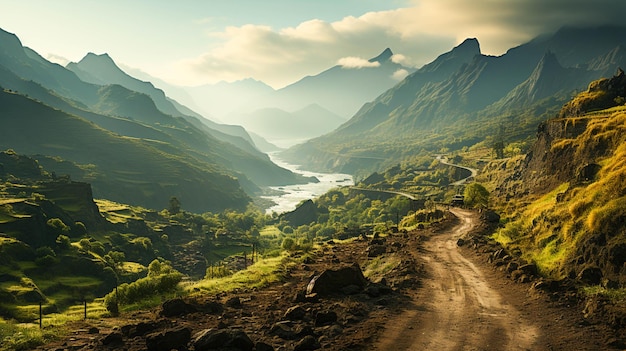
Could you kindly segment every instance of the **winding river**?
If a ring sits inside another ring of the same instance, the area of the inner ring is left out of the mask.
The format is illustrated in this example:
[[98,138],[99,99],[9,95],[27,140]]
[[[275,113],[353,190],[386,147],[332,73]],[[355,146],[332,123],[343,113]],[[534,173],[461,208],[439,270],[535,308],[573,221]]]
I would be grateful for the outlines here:
[[332,173],[320,173],[308,171],[300,169],[300,166],[287,163],[279,158],[274,154],[270,154],[270,157],[273,162],[281,167],[288,169],[295,173],[301,174],[308,177],[315,176],[319,181],[319,183],[310,183],[297,185],[275,186],[269,188],[281,193],[279,195],[263,196],[264,199],[268,199],[276,204],[265,211],[268,213],[277,212],[278,214],[294,210],[298,204],[304,200],[313,199],[325,193],[330,189],[343,186],[352,186],[354,183],[352,176],[348,174]]

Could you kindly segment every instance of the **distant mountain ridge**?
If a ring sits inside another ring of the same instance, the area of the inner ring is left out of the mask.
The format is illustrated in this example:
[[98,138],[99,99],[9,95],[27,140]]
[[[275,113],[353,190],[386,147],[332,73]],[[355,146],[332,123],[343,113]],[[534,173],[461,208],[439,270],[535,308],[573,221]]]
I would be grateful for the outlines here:
[[[135,143],[126,144],[129,148],[123,155],[151,159],[159,153],[166,159],[170,157],[184,159],[178,176],[194,174],[195,170],[181,170],[186,167],[199,167],[205,180],[197,183],[195,187],[205,187],[189,193],[187,187],[195,186],[185,181],[171,181],[172,187],[165,194],[160,192],[160,201],[146,202],[148,192],[136,192],[118,193],[119,187],[111,180],[117,178],[103,168],[99,168],[94,187],[95,196],[121,201],[120,196],[129,204],[140,203],[145,206],[165,206],[164,197],[186,193],[190,199],[209,190],[216,192],[211,201],[189,201],[190,209],[200,212],[234,207],[243,208],[249,199],[246,195],[241,196],[243,186],[249,194],[254,194],[260,186],[305,183],[306,179],[272,163],[268,156],[260,152],[244,139],[252,140],[244,131],[241,136],[228,136],[224,142],[215,137],[224,133],[211,129],[197,117],[185,115],[179,112],[172,116],[159,109],[158,105],[165,106],[175,113],[176,108],[162,92],[149,83],[139,81],[123,73],[108,56],[89,55],[79,73],[83,78],[108,84],[98,85],[80,80],[77,74],[59,65],[48,62],[35,52],[23,46],[15,35],[0,30],[0,85],[14,93],[36,98],[32,103],[46,104],[123,136],[148,141],[151,147],[146,149]],[[129,163],[102,149],[105,145],[92,145],[88,148],[75,143],[64,146],[76,149],[71,154],[63,148],[52,148],[24,137],[19,139],[7,138],[0,140],[0,148],[11,148],[22,154],[38,154],[50,157],[65,155],[65,160],[114,169],[138,167],[142,162]],[[9,128],[32,129],[33,135],[39,133],[40,124],[21,124],[24,120],[12,118]],[[77,181],[90,181],[78,167],[64,168]],[[141,171],[129,173],[123,180],[144,182],[146,178]],[[158,179],[167,179],[169,170],[157,167],[148,167]],[[217,185],[224,184],[222,175],[235,179],[233,187]],[[119,83],[142,89],[147,93],[131,90]],[[5,99],[6,104],[17,104],[19,100]],[[7,122],[8,114],[0,114],[0,121]],[[81,152],[85,153],[95,147],[89,157],[80,156]],[[77,124],[71,128],[85,129],[87,125]],[[46,114],[54,114],[52,109],[40,109]],[[127,195],[132,193],[137,197],[133,203]],[[44,131],[48,133],[61,133],[53,128]],[[102,77],[90,70],[102,70]],[[53,163],[51,167],[60,167],[59,163]],[[118,80],[114,84],[106,80]],[[3,106],[6,111],[12,106]]]
[[[360,107],[400,81],[395,75],[399,73],[406,75],[415,70],[394,62],[392,50],[388,48],[367,62],[377,64],[370,67],[345,67],[338,64],[313,76],[308,76],[283,88],[276,90],[261,82],[251,79],[247,79],[230,83],[223,82],[195,87],[184,88],[188,94],[181,93],[180,89],[173,87],[168,88],[176,98],[191,105],[197,106],[213,118],[226,123],[240,124],[253,131],[255,126],[259,124],[252,115],[265,115],[260,119],[269,118],[266,113],[273,110],[285,120],[285,113],[292,113],[305,109],[309,106],[320,106],[322,113],[316,128],[311,129],[305,124],[299,125],[298,129],[305,132],[308,128],[307,138],[316,137],[337,127],[355,113]],[[288,133],[284,133],[276,139],[295,139]],[[297,126],[297,117],[293,117],[290,125]],[[328,119],[331,114],[340,117]],[[262,132],[257,129],[257,133],[265,137]]]
[[[511,49],[501,56],[489,56],[481,54],[477,39],[469,39],[408,76],[401,82],[361,108],[353,117],[336,131],[288,150],[281,156],[292,161],[297,159],[313,169],[340,171],[352,171],[365,168],[371,172],[385,162],[371,162],[372,155],[387,162],[398,162],[412,148],[414,153],[427,149],[469,146],[497,133],[498,125],[505,122],[519,136],[531,134],[545,113],[554,113],[574,92],[585,88],[590,80],[613,75],[618,66],[626,66],[623,51],[626,35],[626,27],[577,28],[566,27],[552,34],[539,36],[527,43]],[[442,129],[447,131],[445,136],[438,135]],[[445,138],[452,140],[447,144],[441,140]],[[340,154],[336,150],[349,150]],[[517,127],[515,117],[519,118]],[[384,151],[380,146],[384,142]]]

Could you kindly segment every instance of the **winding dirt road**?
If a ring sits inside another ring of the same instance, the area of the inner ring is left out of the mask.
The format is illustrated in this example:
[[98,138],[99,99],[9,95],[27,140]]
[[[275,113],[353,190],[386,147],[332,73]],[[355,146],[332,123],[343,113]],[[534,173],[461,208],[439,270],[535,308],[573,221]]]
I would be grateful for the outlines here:
[[507,304],[498,291],[489,285],[480,269],[462,255],[456,246],[457,239],[470,231],[478,220],[475,213],[459,209],[450,210],[459,218],[459,224],[450,230],[432,236],[423,243],[423,251],[419,254],[425,262],[426,273],[421,288],[417,290],[411,304],[405,311],[391,319],[385,326],[385,330],[375,346],[375,350],[444,350],[534,350],[539,334],[538,328],[529,322],[518,310]]

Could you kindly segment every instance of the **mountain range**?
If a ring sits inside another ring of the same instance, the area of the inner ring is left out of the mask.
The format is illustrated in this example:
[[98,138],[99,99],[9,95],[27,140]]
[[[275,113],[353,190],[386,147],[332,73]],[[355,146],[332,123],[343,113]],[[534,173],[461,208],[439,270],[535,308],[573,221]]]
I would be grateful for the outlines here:
[[478,40],[471,38],[419,69],[363,107],[347,122],[335,131],[289,149],[281,155],[291,161],[297,160],[312,169],[349,172],[377,170],[424,151],[436,152],[443,148],[450,149],[459,148],[495,138],[504,129],[503,137],[509,141],[523,139],[532,134],[540,121],[557,113],[560,106],[576,92],[584,89],[591,80],[612,76],[619,66],[626,66],[624,51],[626,27],[577,28],[565,27],[554,33],[542,35],[499,56],[482,55]]
[[136,80],[120,70],[108,56],[88,54],[81,62],[69,66],[71,70],[46,60],[32,50],[23,46],[15,35],[0,30],[0,85],[3,89],[2,103],[0,148],[31,155],[40,155],[37,159],[58,174],[68,174],[75,180],[93,183],[95,196],[153,208],[165,208],[171,196],[179,197],[187,209],[199,212],[229,208],[244,208],[261,186],[304,183],[310,180],[277,166],[251,143],[251,137],[240,127],[224,127],[230,134],[211,128],[212,124],[194,113],[182,113],[178,105],[149,83]]
[[[336,65],[315,75],[305,77],[285,87],[275,90],[262,82],[250,79],[229,83],[223,82],[195,87],[175,87],[167,84],[163,86],[172,96],[190,106],[195,106],[213,119],[224,121],[231,124],[239,124],[271,141],[283,144],[288,140],[298,141],[313,138],[334,130],[351,116],[365,103],[374,99],[379,95],[399,82],[402,77],[415,70],[394,62],[392,49],[387,48],[377,56],[368,60],[366,65],[360,66]],[[302,117],[312,110],[316,110],[314,121]],[[274,128],[268,130],[267,125],[281,120],[279,129]]]

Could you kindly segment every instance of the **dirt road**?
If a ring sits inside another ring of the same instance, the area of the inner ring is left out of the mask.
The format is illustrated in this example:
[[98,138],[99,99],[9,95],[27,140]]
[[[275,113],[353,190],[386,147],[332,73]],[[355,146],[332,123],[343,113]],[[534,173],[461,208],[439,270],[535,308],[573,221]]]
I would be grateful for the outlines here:
[[498,291],[489,285],[480,269],[462,255],[456,246],[457,239],[471,230],[477,220],[475,213],[458,209],[451,210],[459,219],[459,224],[450,230],[431,236],[423,245],[424,250],[420,254],[425,261],[426,275],[423,280],[422,286],[413,297],[413,304],[386,324],[385,329],[375,348],[379,350],[533,350],[539,334],[538,328],[531,323],[515,308],[507,304]]

